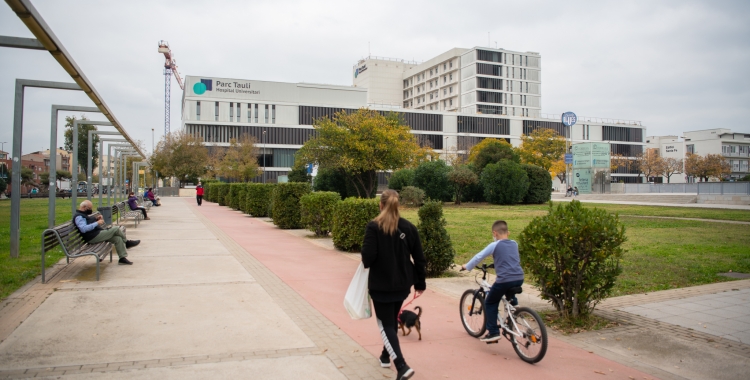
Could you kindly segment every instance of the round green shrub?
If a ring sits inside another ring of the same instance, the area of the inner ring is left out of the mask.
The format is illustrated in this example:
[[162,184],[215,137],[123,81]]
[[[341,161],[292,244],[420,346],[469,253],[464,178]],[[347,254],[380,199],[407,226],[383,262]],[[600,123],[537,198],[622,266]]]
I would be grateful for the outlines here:
[[419,220],[418,229],[422,246],[426,261],[426,273],[428,277],[435,277],[439,276],[453,264],[455,254],[450,237],[445,228],[446,222],[443,216],[443,210],[442,203],[438,201],[428,201],[418,210]]
[[309,183],[293,183],[281,183],[276,185],[273,191],[272,201],[273,205],[273,221],[275,225],[282,229],[297,229],[302,228],[300,206],[300,198],[305,195],[311,192],[311,188]]
[[337,204],[335,209],[332,234],[334,246],[339,249],[345,251],[360,251],[364,238],[365,228],[368,222],[374,219],[379,213],[379,201],[375,199],[347,198]]
[[452,169],[442,160],[430,161],[421,163],[414,171],[414,176],[412,185],[425,191],[426,197],[434,200],[447,201],[451,200],[454,192],[453,187],[448,178],[448,174]]
[[246,201],[245,212],[255,217],[268,217],[271,203],[273,190],[276,184],[251,183],[246,190]]
[[567,204],[550,205],[548,215],[534,218],[519,235],[519,252],[523,269],[536,280],[542,298],[550,301],[563,316],[573,321],[586,318],[593,310],[597,303],[609,296],[622,269],[620,263],[624,253],[622,245],[626,240],[624,227],[620,224],[618,216],[600,209],[583,207],[580,202],[574,200]]
[[397,191],[401,191],[404,187],[411,186],[413,182],[414,176],[414,169],[401,169],[393,172],[388,181],[388,185],[389,189],[392,189]]
[[521,165],[509,160],[503,160],[495,164],[488,164],[482,172],[480,180],[484,189],[484,196],[487,201],[494,204],[515,204],[520,203],[523,199],[529,186],[529,181],[526,172]]
[[520,164],[520,156],[510,143],[504,140],[491,139],[484,143],[482,147],[472,161],[473,166],[477,173],[481,173],[487,165],[494,163],[498,163],[504,160],[509,160]]
[[523,164],[522,166],[526,173],[529,180],[529,186],[522,203],[531,204],[540,204],[548,202],[551,198],[552,186],[552,181],[549,172],[539,166],[527,164]]
[[418,207],[422,205],[424,201],[425,196],[425,192],[423,190],[413,186],[406,186],[399,192],[400,198],[400,204],[405,206]]
[[341,201],[340,195],[335,192],[314,192],[300,197],[301,213],[301,221],[303,226],[314,233],[318,236],[327,236],[332,229],[333,223],[333,217],[336,205]]

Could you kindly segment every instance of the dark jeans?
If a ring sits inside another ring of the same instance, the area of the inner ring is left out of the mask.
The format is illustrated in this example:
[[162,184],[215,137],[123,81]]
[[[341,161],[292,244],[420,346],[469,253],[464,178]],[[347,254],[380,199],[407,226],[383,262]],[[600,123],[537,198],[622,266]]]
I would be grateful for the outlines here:
[[403,301],[393,302],[379,302],[372,300],[379,329],[384,343],[383,352],[390,356],[396,368],[401,368],[405,363],[400,347],[398,336],[398,325],[397,320]]
[[197,203],[199,206],[203,203],[202,202],[203,195],[198,195],[196,196],[197,202]]
[[145,209],[145,207],[138,207],[133,211],[138,210],[140,210],[142,214],[144,219],[147,218],[147,213]]
[[[498,321],[499,305],[502,298],[508,290],[514,287],[519,287],[523,284],[523,280],[515,281],[493,284],[489,292],[486,297],[485,303],[486,319],[486,325],[487,329],[490,334],[499,334]],[[509,299],[507,300],[510,302],[513,300]]]

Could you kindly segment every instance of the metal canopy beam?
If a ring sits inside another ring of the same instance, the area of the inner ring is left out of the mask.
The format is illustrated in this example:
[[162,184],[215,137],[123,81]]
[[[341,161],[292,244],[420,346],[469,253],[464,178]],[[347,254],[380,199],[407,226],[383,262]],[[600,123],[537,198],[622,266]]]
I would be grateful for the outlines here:
[[[93,176],[93,168],[91,164],[93,160],[92,155],[93,157],[93,135],[120,135],[119,132],[89,130],[87,140],[87,163],[88,161],[87,170],[87,199],[91,200],[91,194],[93,186],[92,184]],[[99,154],[98,164],[99,172],[99,181],[101,185],[102,158],[101,160],[102,153],[100,149]]]
[[[113,114],[111,110],[106,104],[91,82],[84,74],[45,21],[29,0],[6,0],[6,2],[12,10],[27,27],[36,38],[88,96],[113,125],[131,144],[136,145],[134,140],[129,136],[119,121]],[[136,150],[144,158],[147,156],[136,146]]]
[[38,40],[32,38],[28,38],[8,36],[0,36],[0,47],[16,48],[36,50],[47,50]]
[[[80,125],[95,125],[112,126],[110,122],[101,121],[79,120],[73,120],[73,146],[72,169],[72,174],[75,179],[76,187],[75,191],[71,191],[72,207],[71,213],[74,214],[77,208],[76,201],[77,203],[77,187],[78,181],[77,177],[79,164],[78,159],[78,133]],[[89,160],[87,167],[91,167],[91,163]]]

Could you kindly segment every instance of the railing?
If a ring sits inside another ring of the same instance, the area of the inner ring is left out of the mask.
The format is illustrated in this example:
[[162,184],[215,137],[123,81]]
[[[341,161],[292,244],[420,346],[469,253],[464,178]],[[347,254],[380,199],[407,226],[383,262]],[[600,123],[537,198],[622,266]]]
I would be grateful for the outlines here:
[[[604,124],[614,124],[629,125],[642,126],[641,121],[621,119],[601,118],[597,117],[581,116],[577,116],[577,123],[590,122]],[[559,121],[561,120],[561,114],[550,114],[540,113],[539,118],[543,119],[547,119]]]
[[403,59],[386,57],[372,56],[370,55],[359,60],[358,63],[362,63],[366,60],[370,59],[383,60],[398,62],[402,62],[402,63],[418,65],[423,63],[415,60],[407,60]]
[[162,197],[168,196],[169,197],[175,196],[179,196],[179,188],[177,187],[160,187],[155,189],[155,194]]
[[706,194],[746,194],[750,195],[750,182],[701,182],[697,183],[671,184],[638,183],[612,184],[612,193],[636,194],[657,193]]

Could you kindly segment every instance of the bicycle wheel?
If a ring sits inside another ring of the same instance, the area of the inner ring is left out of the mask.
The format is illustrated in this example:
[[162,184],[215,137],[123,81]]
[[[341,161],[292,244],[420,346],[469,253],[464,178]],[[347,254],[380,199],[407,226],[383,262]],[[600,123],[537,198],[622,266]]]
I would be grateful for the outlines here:
[[484,297],[481,293],[474,297],[475,290],[469,289],[464,292],[460,300],[460,310],[461,320],[464,327],[468,334],[474,337],[480,337],[486,330],[486,322],[485,324],[486,314],[484,308]]
[[548,341],[546,328],[541,318],[534,310],[524,307],[520,307],[516,309],[514,316],[518,328],[517,332],[521,333],[522,337],[513,336],[512,341],[514,349],[520,358],[526,362],[531,364],[536,363],[542,360],[546,353]]

